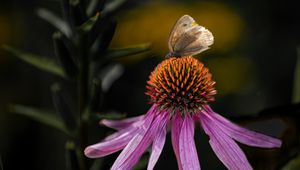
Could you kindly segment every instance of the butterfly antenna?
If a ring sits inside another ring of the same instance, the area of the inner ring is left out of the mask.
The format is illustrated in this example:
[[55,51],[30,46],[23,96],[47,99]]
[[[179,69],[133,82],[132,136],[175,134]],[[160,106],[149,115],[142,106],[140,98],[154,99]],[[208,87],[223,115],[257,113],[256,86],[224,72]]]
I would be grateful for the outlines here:
[[170,53],[166,54],[165,58],[167,59],[168,58],[175,56],[173,52],[168,52]]

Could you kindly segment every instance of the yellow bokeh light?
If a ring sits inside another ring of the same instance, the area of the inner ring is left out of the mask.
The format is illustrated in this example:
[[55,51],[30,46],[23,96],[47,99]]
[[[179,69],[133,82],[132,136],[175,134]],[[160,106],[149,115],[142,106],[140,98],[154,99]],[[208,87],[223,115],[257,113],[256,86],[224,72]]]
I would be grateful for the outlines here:
[[169,34],[173,25],[182,15],[187,14],[191,15],[196,20],[198,24],[208,28],[213,34],[215,38],[215,43],[211,48],[217,51],[226,51],[231,49],[238,43],[244,24],[240,16],[231,8],[221,3],[216,3],[207,2],[203,3],[183,4],[170,4],[154,3],[129,11],[121,17],[116,33],[113,40],[113,46],[122,46],[132,44],[147,42],[151,42],[153,45],[153,51],[161,55],[168,53],[168,47],[167,43]]
[[255,80],[255,67],[251,60],[245,57],[239,57],[224,57],[216,58],[209,60],[206,64],[211,71],[213,75],[213,79],[217,82],[216,87],[218,94],[223,95],[232,93],[240,91],[244,86],[245,88],[247,83],[248,85],[250,82]]

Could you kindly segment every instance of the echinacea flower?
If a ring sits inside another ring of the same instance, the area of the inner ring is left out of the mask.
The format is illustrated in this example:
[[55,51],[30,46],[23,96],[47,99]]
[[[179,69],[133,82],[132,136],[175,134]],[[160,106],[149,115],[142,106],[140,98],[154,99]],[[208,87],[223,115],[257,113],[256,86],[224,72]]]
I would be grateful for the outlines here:
[[117,130],[117,132],[105,138],[102,142],[89,146],[85,150],[85,156],[92,158],[99,158],[124,149],[114,163],[111,170],[127,170],[132,169],[146,150],[151,146],[151,153],[147,169],[152,170],[154,167],[163,149],[166,138],[167,126],[171,124],[171,134],[173,149],[177,159],[178,166],[180,170],[200,170],[200,165],[194,140],[194,123],[199,121],[206,134],[210,137],[209,143],[217,156],[228,169],[233,170],[248,170],[252,168],[243,152],[235,141],[251,146],[266,148],[276,148],[281,146],[281,141],[277,139],[243,128],[231,122],[213,111],[207,103],[214,101],[214,96],[216,93],[214,86],[215,84],[209,71],[201,62],[190,56],[177,58],[173,57],[169,58],[163,61],[154,69],[149,78],[146,94],[150,96],[152,105],[149,111],[144,115],[132,118],[121,120],[102,120],[101,124]]

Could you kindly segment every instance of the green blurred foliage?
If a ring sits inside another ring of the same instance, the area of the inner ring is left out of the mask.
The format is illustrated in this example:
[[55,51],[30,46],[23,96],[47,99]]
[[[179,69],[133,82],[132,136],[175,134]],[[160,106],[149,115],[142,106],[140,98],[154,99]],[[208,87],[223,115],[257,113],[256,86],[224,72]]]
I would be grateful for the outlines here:
[[290,161],[287,165],[282,168],[282,170],[299,170],[300,168],[300,155],[298,155],[298,156]]

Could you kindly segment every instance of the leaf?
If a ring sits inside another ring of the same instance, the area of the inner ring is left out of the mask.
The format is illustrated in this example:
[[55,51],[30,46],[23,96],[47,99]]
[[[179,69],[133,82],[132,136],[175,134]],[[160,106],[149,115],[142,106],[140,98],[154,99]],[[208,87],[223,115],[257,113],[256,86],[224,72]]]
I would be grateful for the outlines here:
[[66,170],[80,170],[80,168],[78,156],[75,143],[72,141],[67,141],[66,144],[65,149],[66,147]]
[[28,106],[18,105],[10,105],[9,107],[9,111],[17,114],[25,116],[43,124],[47,125],[51,127],[61,131],[69,135],[70,134],[68,130],[66,128],[61,120],[52,112],[51,112],[44,110],[33,108]]
[[103,27],[100,34],[99,33],[98,37],[94,37],[92,33],[90,34],[89,41],[92,46],[91,50],[94,55],[92,56],[94,57],[98,56],[102,56],[107,50],[110,44],[115,33],[116,28],[117,24],[115,20],[109,20]]
[[106,58],[111,59],[116,59],[129,56],[130,55],[132,55],[144,52],[149,50],[151,46],[151,44],[149,43],[144,43],[146,44],[142,44],[129,47],[122,48],[110,49],[105,56]]
[[293,89],[292,98],[292,102],[295,103],[300,103],[300,45],[297,49],[297,60],[294,73]]
[[78,26],[82,25],[87,19],[87,18],[86,14],[81,5],[80,0],[69,0],[69,4],[70,16],[71,22],[75,28]]
[[71,30],[71,24],[70,26],[71,22],[70,9],[70,5],[69,1],[71,0],[61,0],[61,9],[63,18],[69,26]]
[[[113,32],[112,34],[114,34],[114,29],[111,25],[112,25],[112,21],[107,18],[102,16],[100,18],[100,13],[96,13],[96,15],[90,18],[90,19],[80,26],[80,30],[86,35],[87,41],[87,47],[91,47],[95,42],[99,36],[107,34],[112,35],[108,32]],[[108,44],[110,42],[109,40]]]
[[25,62],[34,66],[40,69],[51,73],[65,78],[66,76],[62,68],[56,63],[51,59],[33,54],[22,51],[6,45],[4,45],[3,48]]
[[[78,75],[78,71],[77,64],[76,66],[74,59],[76,58],[71,54],[70,47],[67,46],[71,44],[72,43],[68,43],[66,38],[59,32],[55,32],[52,37],[53,39],[55,51],[55,53],[59,62],[63,68],[68,77],[73,78],[77,75]],[[74,53],[73,55],[75,55]]]
[[72,112],[71,111],[62,94],[62,91],[60,85],[57,83],[51,86],[52,95],[54,104],[57,111],[60,115],[62,119],[63,120],[65,125],[68,129],[68,130],[73,131],[76,129],[77,125],[77,123]]
[[94,161],[90,169],[91,170],[100,170],[103,162],[103,159],[98,159],[94,160]]
[[90,18],[80,26],[80,30],[82,30],[84,32],[89,32],[93,27],[100,17],[100,13],[96,13],[96,15]]
[[108,66],[107,67],[102,69],[100,74],[99,77],[101,77],[102,83],[102,88],[104,92],[107,92],[111,86],[124,72],[124,67],[120,64],[112,64]]
[[111,15],[120,9],[127,1],[125,0],[114,0],[109,3],[105,4],[104,8],[102,12],[105,15]]
[[50,11],[46,9],[40,8],[38,9],[37,10],[37,15],[41,18],[45,20],[55,27],[63,33],[68,37],[70,37],[72,33],[72,32],[68,24],[60,18]]
[[106,114],[102,113],[96,114],[97,119],[121,119],[126,117],[126,114],[116,113],[117,112],[112,112],[110,113],[104,113]]
[[98,12],[96,11],[101,11],[104,6],[104,5],[106,1],[107,0],[100,0],[102,1],[96,0],[90,0],[90,3],[88,4],[87,9],[86,11],[88,16],[94,15],[94,13]]

